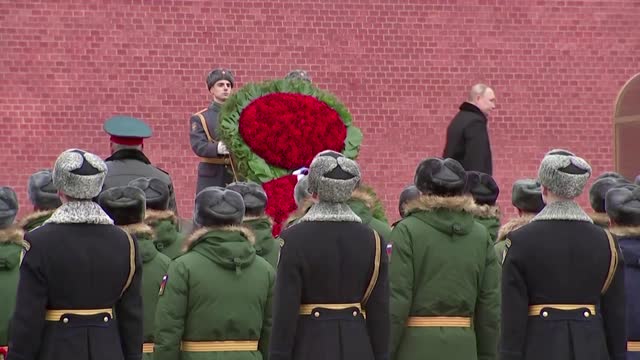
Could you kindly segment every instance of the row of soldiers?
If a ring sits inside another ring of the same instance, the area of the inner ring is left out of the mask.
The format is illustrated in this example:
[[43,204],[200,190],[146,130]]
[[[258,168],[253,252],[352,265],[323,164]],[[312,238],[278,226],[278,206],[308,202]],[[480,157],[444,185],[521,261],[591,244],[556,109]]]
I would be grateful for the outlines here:
[[[267,198],[259,184],[237,183],[224,188],[208,187],[197,193],[193,221],[197,230],[183,241],[179,239],[176,216],[169,211],[169,189],[162,180],[139,178],[126,185],[102,190],[107,166],[95,155],[74,149],[59,156],[53,171],[34,174],[29,194],[47,193],[58,210],[29,216],[21,225],[45,224],[23,235],[12,223],[18,208],[15,193],[4,187],[0,200],[4,240],[2,254],[7,260],[7,300],[17,281],[17,267],[24,252],[16,310],[12,320],[9,358],[24,359],[71,357],[138,359],[141,352],[158,359],[189,358],[191,353],[211,352],[279,359],[323,358],[410,359],[417,356],[459,359],[529,358],[574,359],[626,358],[625,319],[636,319],[633,280],[627,284],[626,316],[622,253],[632,280],[637,276],[637,228],[640,224],[640,190],[622,177],[607,173],[595,182],[590,195],[594,209],[605,209],[618,240],[601,231],[572,199],[579,195],[592,171],[586,162],[568,151],[552,151],[542,160],[538,181],[524,180],[514,183],[513,202],[522,216],[497,231],[500,221],[496,205],[499,189],[489,175],[465,171],[455,160],[431,158],[419,163],[414,184],[400,194],[401,219],[392,228],[373,216],[374,200],[361,184],[358,164],[330,151],[316,155],[309,172],[296,186],[295,197],[300,208],[278,240],[270,237],[270,223],[263,213]],[[162,219],[180,250],[173,254],[158,239],[167,234],[156,221]],[[629,326],[629,359],[638,344]],[[392,247],[390,266],[385,252],[380,251],[388,242]],[[502,338],[498,349],[499,323],[502,314]],[[34,340],[33,331],[42,331],[43,337]],[[113,346],[114,335],[123,346]]]

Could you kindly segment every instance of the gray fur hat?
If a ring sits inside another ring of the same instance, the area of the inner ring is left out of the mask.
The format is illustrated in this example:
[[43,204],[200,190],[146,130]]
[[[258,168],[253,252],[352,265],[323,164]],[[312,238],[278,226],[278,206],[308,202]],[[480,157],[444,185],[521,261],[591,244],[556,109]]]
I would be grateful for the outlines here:
[[290,72],[285,76],[286,81],[287,80],[301,80],[311,82],[312,80],[308,72],[304,70],[294,70]]
[[12,225],[18,212],[19,207],[16,193],[12,188],[4,186],[6,187],[0,187],[0,229],[5,229]]
[[475,202],[480,205],[488,205],[493,206],[496,204],[499,193],[499,187],[491,175],[476,171],[467,171],[467,189],[474,199]]
[[58,195],[57,190],[53,184],[52,175],[52,169],[43,169],[45,170],[40,170],[32,174],[29,178],[27,189],[29,200],[34,206],[36,208],[40,210],[52,210],[57,208],[62,205],[62,203]]
[[361,177],[359,166],[356,162],[346,157],[342,154],[331,150],[326,150],[317,154],[310,165],[308,178],[309,186],[309,192],[312,194],[317,194],[319,202],[340,203],[345,203],[351,198],[353,191],[359,184]]
[[611,171],[607,171],[609,172],[604,172],[598,176],[595,180],[596,181],[597,181],[604,178],[610,178],[617,179],[622,181],[629,182],[629,180],[619,173]]
[[304,200],[312,196],[312,195],[309,191],[309,185],[308,174],[299,179],[295,186],[294,191],[294,199],[297,206],[301,206]]
[[145,194],[140,188],[132,186],[120,186],[110,188],[102,192],[98,197],[98,203],[114,222],[114,224],[121,226],[134,224],[143,222],[145,217]]
[[170,194],[169,186],[158,178],[149,178],[143,177],[130,181],[128,185],[136,187],[143,191],[146,201],[146,208],[150,209],[163,211],[168,209]]
[[207,187],[199,192],[196,196],[195,203],[194,223],[198,226],[203,227],[221,225],[233,225],[241,223],[245,213],[245,207],[242,195],[234,191],[225,189],[221,187]]
[[60,154],[55,163],[52,176],[54,186],[60,191],[67,195],[76,199],[91,199],[97,196],[101,191],[107,171],[107,167],[104,161],[96,155],[79,149],[69,149]]
[[599,177],[592,185],[589,192],[589,196],[590,204],[593,210],[598,213],[606,213],[605,203],[606,195],[609,190],[617,186],[628,182],[624,178],[610,177],[604,176],[606,177]]
[[226,189],[237,192],[242,195],[245,207],[245,211],[247,215],[259,215],[263,214],[267,203],[267,195],[261,185],[253,182],[235,182],[227,185]]
[[211,71],[208,75],[206,79],[207,86],[209,90],[215,85],[215,83],[221,80],[225,80],[230,81],[232,89],[235,85],[234,75],[231,70],[226,69],[222,68],[218,68]]
[[635,185],[631,188],[625,185],[625,186],[613,188],[607,192],[605,204],[606,206],[606,212],[610,219],[614,221],[617,225],[628,226],[635,226],[640,225],[640,187]]
[[568,199],[573,199],[581,194],[587,181],[591,174],[591,166],[583,159],[566,150],[552,150],[542,160],[538,173],[538,178],[542,186],[546,187],[549,191],[558,196]]
[[450,158],[443,159],[439,158],[427,158],[420,163],[417,168],[414,179],[415,185],[423,194],[427,194],[439,196],[455,196],[462,195],[466,187],[466,172],[459,162]]
[[405,187],[402,191],[399,198],[399,203],[398,207],[400,216],[404,218],[405,216],[404,206],[410,201],[417,199],[422,195],[416,186],[412,184]]
[[539,213],[545,206],[542,196],[542,188],[540,183],[533,179],[521,179],[514,182],[512,189],[512,205],[523,212],[532,213]]

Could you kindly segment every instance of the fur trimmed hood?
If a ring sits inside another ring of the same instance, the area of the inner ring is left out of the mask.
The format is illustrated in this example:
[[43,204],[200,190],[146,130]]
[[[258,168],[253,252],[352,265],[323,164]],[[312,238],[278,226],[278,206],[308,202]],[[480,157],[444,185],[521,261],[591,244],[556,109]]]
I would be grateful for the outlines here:
[[351,200],[360,201],[364,203],[368,209],[373,210],[375,207],[376,200],[372,195],[361,189],[355,189],[352,194],[351,199]]
[[534,215],[527,214],[512,219],[500,227],[497,238],[496,242],[499,242],[505,240],[508,233],[512,232],[529,223],[533,219]]
[[255,237],[253,232],[248,228],[243,226],[227,225],[226,226],[206,227],[200,229],[192,233],[185,241],[183,245],[183,250],[186,251],[192,248],[202,236],[212,231],[230,232],[234,232],[242,234],[247,240],[251,245],[255,244]]
[[174,212],[169,210],[161,210],[163,211],[157,210],[147,209],[145,215],[145,223],[150,224],[148,225],[153,225],[158,222],[164,220],[168,220],[177,225],[178,220]]
[[53,210],[44,210],[36,211],[32,213],[27,215],[18,222],[18,226],[23,229],[27,231],[28,231],[27,226],[32,224],[32,223],[45,218],[47,219],[51,217],[55,210],[56,209],[51,209]]
[[315,203],[312,199],[305,199],[301,205],[297,209],[297,210],[292,213],[283,224],[282,229],[283,230],[298,222],[298,220],[304,216]]
[[622,237],[640,237],[640,226],[614,226],[609,229],[611,233],[617,236]]
[[24,231],[19,227],[15,225],[5,229],[0,229],[0,243],[11,243],[22,246],[26,248],[26,241],[24,241]]
[[604,227],[608,227],[609,225],[609,216],[605,213],[590,213],[589,216],[592,220],[594,224],[599,225]]
[[137,223],[135,224],[134,224],[119,226],[122,229],[135,236],[139,236],[140,235],[144,236],[149,239],[153,238],[154,236],[154,232],[152,228],[148,225],[144,223]]
[[471,196],[463,196],[445,197],[429,195],[423,195],[417,199],[408,202],[405,206],[405,213],[408,214],[419,210],[426,211],[432,211],[440,209],[443,209],[455,211],[463,211],[471,214],[475,214],[477,206]]
[[480,218],[497,218],[499,219],[501,215],[500,208],[497,206],[493,205],[476,205],[475,209],[474,210],[474,215]]

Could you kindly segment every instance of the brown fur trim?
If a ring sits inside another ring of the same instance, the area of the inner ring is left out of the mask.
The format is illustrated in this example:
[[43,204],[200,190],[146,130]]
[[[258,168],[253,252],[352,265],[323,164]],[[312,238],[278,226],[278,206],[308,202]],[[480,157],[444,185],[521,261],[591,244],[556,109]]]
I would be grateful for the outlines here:
[[501,215],[500,210],[498,206],[484,205],[476,205],[474,215],[481,218],[497,218],[499,219]]
[[358,200],[364,202],[367,207],[371,210],[373,210],[375,206],[376,200],[372,195],[361,189],[356,188],[353,192],[351,198],[353,200]]
[[292,213],[283,224],[283,229],[285,229],[293,222],[298,219],[299,219],[305,215],[308,211],[315,203],[315,201],[311,199],[305,199],[295,212]]
[[23,229],[24,229],[26,225],[32,221],[41,217],[53,214],[54,210],[43,210],[41,211],[36,211],[28,215],[23,218],[18,222],[18,226]]
[[0,230],[0,243],[12,243],[28,248],[24,245],[28,244],[24,240],[24,232],[21,227],[16,226],[18,225],[14,225],[8,228]]
[[177,224],[177,218],[174,212],[169,210],[165,210],[163,211],[147,209],[145,215],[145,223],[150,224],[154,224],[159,221],[164,220],[169,220],[175,224]]
[[505,240],[508,233],[514,231],[523,226],[527,224],[533,219],[534,215],[527,214],[512,219],[500,227],[497,237],[496,242],[499,242]]
[[132,224],[120,226],[119,227],[124,230],[133,235],[147,235],[151,237],[153,237],[154,233],[153,229],[148,225],[144,223],[135,223],[137,224]]
[[405,208],[407,213],[416,210],[433,211],[439,209],[444,209],[456,211],[464,211],[473,214],[476,208],[473,198],[470,196],[463,196],[445,197],[429,195],[423,195],[417,199],[408,202]]
[[610,232],[617,236],[629,236],[640,237],[640,226],[615,226],[610,228]]
[[185,241],[183,245],[183,249],[184,251],[188,250],[195,244],[198,239],[207,233],[211,231],[237,232],[242,234],[251,244],[255,244],[255,236],[253,232],[249,229],[243,226],[231,225],[225,226],[205,227],[196,231],[189,236]]
[[607,214],[605,213],[590,213],[592,214],[588,214],[595,224],[600,225],[608,226],[609,222],[609,218]]
[[261,220],[265,219],[269,221],[272,226],[273,224],[273,220],[268,216],[265,215],[261,216],[248,216],[243,218],[243,222],[257,220]]

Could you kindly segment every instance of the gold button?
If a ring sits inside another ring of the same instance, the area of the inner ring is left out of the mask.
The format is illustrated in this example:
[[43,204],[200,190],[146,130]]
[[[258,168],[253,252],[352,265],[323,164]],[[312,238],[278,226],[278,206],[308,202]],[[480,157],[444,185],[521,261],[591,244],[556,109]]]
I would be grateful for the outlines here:
[[590,313],[587,311],[584,312],[584,317],[587,318],[590,316]]
[[105,323],[109,321],[109,319],[106,315],[103,320],[104,320]]
[[314,311],[314,317],[318,318],[320,315],[320,313],[316,311],[315,313]]
[[353,315],[354,317],[357,316],[358,312],[357,314],[357,311],[353,311]]
[[547,311],[543,311],[542,314],[543,317],[548,317],[548,315],[549,315]]
[[66,323],[65,324],[69,322],[69,319],[65,317],[62,321],[64,322],[62,323]]

